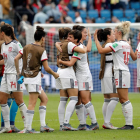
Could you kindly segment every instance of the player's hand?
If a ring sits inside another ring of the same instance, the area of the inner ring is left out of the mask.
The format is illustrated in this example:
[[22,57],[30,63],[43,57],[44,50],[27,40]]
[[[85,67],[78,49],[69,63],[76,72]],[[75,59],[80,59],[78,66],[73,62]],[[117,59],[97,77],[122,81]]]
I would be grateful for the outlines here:
[[60,74],[56,73],[53,75],[56,80],[59,76],[59,75]]
[[58,60],[59,62],[60,65],[62,60],[61,59]]
[[19,79],[21,77],[21,73],[17,73],[17,78]]
[[88,27],[88,37],[91,37],[91,35]]
[[97,39],[97,35],[98,29],[96,29],[94,35],[94,39]]
[[45,77],[44,76],[44,75],[41,71],[41,78]]

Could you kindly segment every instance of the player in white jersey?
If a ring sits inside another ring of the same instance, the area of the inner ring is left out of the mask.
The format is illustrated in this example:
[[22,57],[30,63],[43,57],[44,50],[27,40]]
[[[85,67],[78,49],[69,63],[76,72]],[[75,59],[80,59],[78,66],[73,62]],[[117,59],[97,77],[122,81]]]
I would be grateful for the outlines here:
[[[0,133],[9,132],[7,133],[11,132],[11,129],[9,119],[9,114],[10,114],[8,105],[7,104],[7,100],[9,96],[9,95],[12,91],[13,98],[14,97],[16,102],[19,107],[23,121],[24,121],[24,127],[26,127],[26,114],[27,108],[23,101],[23,94],[22,89],[23,87],[17,83],[17,78],[18,80],[16,69],[14,64],[14,60],[15,56],[19,53],[19,51],[23,49],[20,43],[17,41],[12,28],[10,25],[5,25],[1,27],[1,34],[5,43],[2,44],[1,49],[1,55],[3,56],[3,60],[0,61],[0,64],[5,65],[4,75],[3,76],[1,84],[1,87],[0,92],[1,90],[0,97],[0,101],[3,118],[4,118],[5,128],[0,131]],[[21,61],[20,68],[21,68],[22,63]]]
[[125,130],[130,129],[134,129],[133,122],[133,108],[131,102],[129,101],[128,94],[128,89],[130,86],[130,74],[128,66],[129,60],[129,56],[133,54],[130,51],[130,45],[123,39],[126,39],[126,35],[129,33],[130,27],[130,23],[131,22],[127,21],[119,24],[115,29],[115,37],[117,41],[108,47],[104,48],[102,48],[98,40],[97,36],[97,32],[98,30],[95,31],[94,37],[97,48],[99,53],[107,53],[112,52],[113,59],[114,65],[114,74],[116,86],[119,98],[119,100],[122,105],[122,111],[125,118],[126,123],[124,127],[119,128],[117,129]]
[[45,30],[41,27],[37,26],[37,29],[34,35],[35,43],[26,45],[23,50],[23,52],[20,51],[20,54],[17,55],[15,59],[15,64],[18,75],[20,72],[18,68],[18,60],[23,57],[23,65],[22,74],[24,77],[24,83],[28,92],[29,92],[29,103],[27,113],[26,112],[27,118],[27,128],[20,132],[21,133],[39,133],[32,129],[32,123],[34,114],[34,110],[37,100],[37,98],[40,98],[41,102],[39,107],[40,121],[41,125],[40,130],[40,132],[46,132],[44,131],[51,132],[55,130],[53,129],[48,127],[45,122],[46,112],[46,99],[47,97],[43,90],[41,86],[41,64],[43,64],[44,68],[47,72],[51,74],[56,78],[57,78],[60,76],[52,70],[48,65],[47,60],[48,59],[47,56],[46,52],[42,46],[41,45],[45,40],[45,32],[42,30]]
[[[78,86],[80,103],[76,107],[77,110],[78,108],[78,118],[80,122],[80,125],[78,126],[78,130],[86,130],[86,122],[84,116],[84,109],[83,104],[88,112],[92,122],[89,128],[90,130],[94,130],[99,129],[99,126],[96,120],[96,118],[94,108],[89,98],[90,94],[90,90],[93,90],[93,87],[92,76],[89,69],[87,58],[87,54],[85,52],[85,54],[74,52],[74,53],[71,60],[69,61],[64,61],[60,60],[60,64],[61,63],[68,66],[73,66],[75,63],[76,61],[76,78],[78,82]],[[70,32],[68,36],[68,40],[79,46],[81,48],[83,48],[83,44],[77,41],[76,38],[78,35],[78,33],[76,33],[81,31],[76,30],[74,30]],[[83,26],[79,27],[84,29],[82,30],[86,30],[87,29]],[[89,32],[88,30],[88,35],[90,39],[91,37]],[[81,103],[82,101],[82,105]]]
[[[116,92],[116,88],[115,83],[113,72],[112,73],[113,63],[112,52],[109,52],[111,53],[101,54],[101,63],[100,70],[99,79],[101,79],[101,86],[102,92],[104,95],[104,101],[102,109],[104,119],[104,123],[102,127],[106,129],[117,129],[117,127],[114,127],[110,122],[111,117],[117,104],[119,100],[118,95]],[[104,29],[99,29],[97,33],[98,40],[101,42],[105,41],[104,42],[102,46],[104,48],[108,48],[106,47],[112,46],[112,42],[116,41],[115,40],[115,38],[114,31],[110,28],[106,28]]]
[[[57,79],[56,80],[56,88],[59,89],[60,89],[60,101],[58,109],[59,120],[60,124],[60,130],[78,130],[74,128],[69,124],[70,118],[72,114],[76,104],[78,100],[78,87],[76,78],[75,73],[73,67],[73,66],[65,68],[61,68],[61,64],[58,69],[59,78]],[[82,52],[86,52],[86,48],[82,49],[84,48],[77,47],[74,43],[70,42],[69,43],[67,39],[68,35],[68,33],[72,30],[69,28],[60,28],[59,31],[59,37],[62,42],[66,44],[66,46],[62,45],[62,52],[58,55],[59,59],[60,57],[63,58],[67,55],[69,56],[68,60],[72,58],[71,57],[73,53],[73,51]],[[69,94],[70,101],[67,106],[66,109],[66,114],[65,111],[65,107],[67,102],[68,96]],[[80,32],[79,33],[77,32],[79,35],[76,39],[80,41],[80,40],[82,36]],[[60,45],[56,43],[56,45],[59,49]],[[64,112],[65,114],[65,120],[64,117]],[[65,54],[64,52],[65,50]]]

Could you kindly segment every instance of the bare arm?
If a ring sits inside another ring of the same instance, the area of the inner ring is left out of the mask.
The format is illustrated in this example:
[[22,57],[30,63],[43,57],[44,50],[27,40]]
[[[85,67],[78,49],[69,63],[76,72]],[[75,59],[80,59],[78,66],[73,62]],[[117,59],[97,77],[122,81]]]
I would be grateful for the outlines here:
[[71,60],[69,61],[63,61],[60,59],[59,58],[59,63],[63,64],[64,65],[69,66],[69,67],[74,65],[77,60],[77,58],[71,58]]
[[42,63],[44,67],[45,71],[54,76],[55,79],[59,77],[58,73],[54,72],[48,65],[48,64],[47,60],[43,61]]
[[19,59],[23,58],[21,57],[23,56],[19,53],[14,59],[16,70],[18,75],[19,73],[20,75],[19,64]]
[[0,61],[0,65],[4,65],[4,59],[3,59],[1,60]]
[[90,52],[91,51],[92,43],[91,35],[88,27],[88,43],[86,47],[87,47],[87,52]]
[[135,54],[132,48],[130,48],[130,55],[133,61],[137,60],[137,51],[136,49]]
[[97,36],[97,31],[99,30],[96,30],[94,34],[95,43],[99,53],[102,54],[108,53],[113,51],[112,50],[110,47],[102,48],[102,47],[99,42]]

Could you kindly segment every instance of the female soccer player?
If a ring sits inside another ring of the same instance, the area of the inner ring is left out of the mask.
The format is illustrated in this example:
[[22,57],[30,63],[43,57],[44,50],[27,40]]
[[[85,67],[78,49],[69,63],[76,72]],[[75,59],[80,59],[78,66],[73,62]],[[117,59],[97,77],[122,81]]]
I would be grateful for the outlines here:
[[[14,99],[10,97],[9,96],[7,103],[10,108],[10,125],[13,133],[14,132],[19,132],[20,130],[16,128],[14,124],[15,124],[15,118],[17,113],[18,107],[18,106],[15,101],[15,99]],[[4,70],[4,65],[1,65],[0,68],[0,84],[3,76]],[[1,126],[0,130],[2,130],[4,127],[4,121],[2,116],[2,112],[1,114]],[[1,45],[5,42],[2,37],[0,32],[0,51],[1,49]],[[0,28],[1,27],[6,24],[5,22],[1,22],[0,24]],[[3,58],[1,54],[0,56],[0,60],[4,59]]]
[[[23,98],[22,85],[17,84],[17,74],[14,63],[14,59],[19,52],[22,48],[21,44],[18,42],[14,34],[12,27],[9,25],[5,25],[1,27],[1,35],[5,43],[2,44],[1,48],[1,52],[0,52],[3,57],[3,60],[0,61],[0,65],[5,65],[4,75],[3,76],[1,84],[1,87],[0,92],[1,90],[0,96],[0,100],[1,108],[5,126],[5,128],[0,131],[0,133],[8,132],[8,133],[12,132],[10,125],[9,119],[10,117],[10,111],[8,106],[7,103],[8,98],[10,93],[12,92],[13,97],[14,97],[16,102],[19,107],[23,121],[24,121],[24,127],[26,127],[26,114],[27,108],[23,101]],[[22,66],[22,62],[20,62],[20,69]]]
[[[114,127],[110,122],[111,117],[114,110],[119,100],[118,95],[116,92],[116,88],[115,83],[114,76],[112,72],[113,65],[112,52],[104,54],[101,54],[101,66],[100,70],[99,79],[101,79],[101,86],[102,92],[104,95],[104,101],[102,109],[103,114],[104,118],[104,121],[103,128],[108,129],[117,129],[117,127]],[[104,45],[103,43],[102,48],[105,48],[110,46],[115,41],[115,37],[114,32],[111,28],[106,28],[104,29],[99,29],[97,33],[97,37],[100,42],[104,41]]]
[[[84,53],[87,51],[87,48],[82,48],[78,47],[74,44],[72,42],[68,42],[67,37],[68,37],[68,33],[72,30],[69,28],[60,28],[59,31],[59,38],[62,44],[61,48],[63,52],[59,52],[58,55],[57,64],[59,68],[58,69],[57,73],[59,74],[59,78],[57,79],[56,80],[56,88],[59,89],[60,89],[60,101],[58,109],[59,120],[60,124],[60,130],[78,130],[74,128],[69,124],[70,118],[72,114],[76,104],[78,100],[78,87],[77,82],[74,71],[73,66],[69,67],[65,66],[66,65],[59,64],[58,59],[60,59],[68,61],[70,60],[72,55],[73,55],[73,51]],[[80,32],[77,32],[77,36],[76,40],[79,42],[82,36]],[[66,110],[66,114],[65,112],[65,108],[68,97],[69,94],[70,101],[67,106]],[[56,43],[56,47],[60,48],[60,44]],[[65,120],[64,117],[64,112],[65,114]]]
[[[91,119],[92,123],[89,128],[90,130],[94,130],[99,128],[99,126],[96,120],[96,118],[94,108],[89,98],[90,94],[90,90],[93,90],[92,76],[90,72],[87,60],[87,53],[83,54],[75,52],[74,53],[71,60],[69,61],[65,61],[59,60],[59,63],[64,64],[62,65],[72,66],[76,63],[76,78],[78,82],[78,86],[79,94],[81,101],[84,105],[88,112]],[[82,104],[78,105],[75,107],[80,110],[78,115],[79,121],[80,119],[80,124],[78,128],[78,130],[86,130],[86,125],[84,117],[84,113],[83,106]],[[81,32],[77,30],[74,30],[69,33],[69,35],[68,40],[72,42],[76,45],[80,47],[81,48],[83,48],[83,44],[76,40],[76,38],[78,35],[77,31],[78,32]]]
[[105,54],[111,52],[112,52],[113,59],[114,65],[114,74],[116,86],[119,98],[119,100],[122,105],[122,111],[125,118],[126,123],[125,126],[124,126],[118,129],[126,130],[124,129],[132,129],[134,128],[133,123],[133,110],[131,102],[129,101],[128,94],[128,89],[130,86],[130,74],[128,66],[129,60],[129,56],[131,55],[130,48],[131,48],[129,44],[124,40],[129,32],[130,28],[130,23],[131,22],[127,21],[119,24],[115,29],[115,37],[117,41],[108,47],[104,48],[102,48],[98,40],[97,36],[97,32],[98,30],[95,31],[94,36],[95,42],[99,53],[101,54]]
[[41,103],[39,109],[41,126],[40,131],[42,132],[46,131],[51,132],[49,131],[54,131],[54,129],[48,127],[45,123],[46,109],[46,105],[42,103],[44,102],[42,101],[45,97],[46,99],[46,95],[42,89],[41,84],[41,66],[43,65],[46,71],[54,76],[54,78],[58,78],[60,76],[52,70],[48,65],[47,60],[48,59],[47,56],[46,52],[42,46],[41,46],[42,44],[45,40],[45,33],[43,28],[39,26],[38,25],[36,31],[34,35],[35,43],[26,45],[23,50],[23,52],[21,51],[15,59],[15,63],[17,72],[19,75],[20,73],[18,66],[18,60],[23,57],[23,63],[22,74],[24,77],[24,83],[28,92],[29,92],[29,102],[28,109],[26,114],[27,118],[27,128],[21,133],[39,133],[32,129],[32,123],[34,114],[34,110],[38,97],[41,99]]

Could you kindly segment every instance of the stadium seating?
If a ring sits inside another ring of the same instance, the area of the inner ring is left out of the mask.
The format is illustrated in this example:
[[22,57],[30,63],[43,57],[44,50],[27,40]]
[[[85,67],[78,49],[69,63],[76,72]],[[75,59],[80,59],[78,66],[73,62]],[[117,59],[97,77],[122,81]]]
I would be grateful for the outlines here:
[[88,13],[88,17],[91,18],[98,18],[98,11],[96,10],[89,10]]
[[75,12],[73,11],[68,11],[67,15],[68,13],[68,17],[69,16],[73,19],[75,19]]
[[113,16],[117,17],[118,18],[122,18],[123,16],[123,11],[119,9],[117,10],[113,10]]
[[131,9],[139,10],[140,8],[140,2],[131,2],[130,5]]
[[98,23],[105,23],[105,19],[101,18],[97,18],[95,22]]
[[119,21],[128,21],[128,18],[124,17],[119,19],[121,20]]
[[87,16],[87,15],[86,11],[80,10],[79,13],[80,11],[80,15],[82,19],[86,18]]
[[125,10],[124,13],[126,18],[134,18],[135,17],[135,13],[134,10]]
[[100,13],[101,18],[104,18],[102,17],[107,18],[111,18],[111,14],[110,10],[101,10]]
[[135,20],[135,18],[130,18],[130,22],[133,23],[135,23],[136,18]]
[[140,10],[137,10],[137,13],[139,17],[140,15]]
[[9,19],[3,19],[0,21],[4,21],[4,22],[9,24],[12,25],[12,21]]

